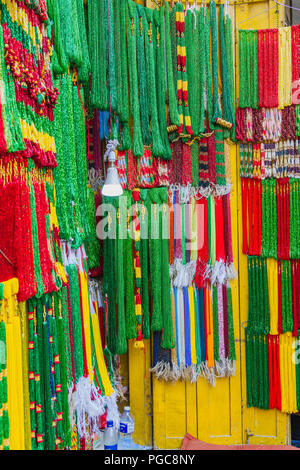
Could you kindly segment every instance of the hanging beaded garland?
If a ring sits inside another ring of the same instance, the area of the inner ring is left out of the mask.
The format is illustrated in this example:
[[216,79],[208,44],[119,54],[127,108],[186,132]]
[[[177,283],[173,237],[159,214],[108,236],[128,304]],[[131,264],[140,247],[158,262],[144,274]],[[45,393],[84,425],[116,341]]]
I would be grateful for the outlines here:
[[[267,30],[257,31],[257,44],[259,83],[259,110],[249,101],[241,102],[237,114],[237,138],[241,141],[240,148],[240,169],[242,193],[243,253],[248,254],[248,288],[249,306],[246,339],[247,403],[249,407],[257,407],[263,409],[277,409],[287,413],[297,412],[299,405],[299,369],[293,358],[294,342],[298,336],[299,300],[297,294],[299,251],[297,247],[299,243],[298,187],[299,145],[297,137],[297,119],[298,109],[292,103],[293,78],[297,76],[296,54],[297,36],[297,28],[279,28],[279,30]],[[245,42],[248,32],[240,32],[240,53],[246,48]],[[239,92],[244,96],[245,89],[243,81]]]
[[5,60],[9,73],[13,75],[16,100],[17,106],[13,105],[17,114],[15,114],[15,123],[20,123],[24,144],[11,151],[20,150],[25,157],[33,157],[41,165],[56,166],[56,150],[53,135],[53,109],[57,100],[58,91],[53,85],[50,67],[50,60],[52,52],[52,47],[50,43],[50,30],[35,11],[22,2],[11,2],[3,0],[1,21],[5,46]]

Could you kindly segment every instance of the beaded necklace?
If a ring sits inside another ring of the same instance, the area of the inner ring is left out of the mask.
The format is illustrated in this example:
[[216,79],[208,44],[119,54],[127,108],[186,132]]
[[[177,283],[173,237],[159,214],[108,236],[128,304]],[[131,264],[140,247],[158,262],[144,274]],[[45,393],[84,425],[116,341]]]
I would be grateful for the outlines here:
[[279,88],[278,92],[279,98],[279,108],[283,108],[285,106],[290,106],[292,103],[292,92],[291,88],[292,84],[292,60],[291,55],[292,51],[291,42],[291,27],[285,28],[279,28],[279,73],[278,80]]
[[154,25],[156,26],[156,46],[155,50],[156,60],[157,92],[157,100],[159,124],[161,138],[164,151],[162,158],[170,160],[172,159],[172,154],[169,142],[167,130],[167,125],[165,105],[166,86],[165,77],[165,60],[164,56],[165,52],[164,25],[164,11],[162,7],[159,11],[155,10],[153,14]]
[[151,234],[149,240],[150,275],[151,289],[153,297],[153,305],[151,327],[151,331],[161,331],[163,325],[162,321],[161,300],[161,274],[160,241],[160,228],[159,221],[160,217],[159,206],[160,201],[159,196],[158,189],[154,188],[149,192],[148,205],[147,204],[148,214],[151,213],[150,225],[151,229]]
[[239,30],[239,81],[240,85],[239,92],[239,107],[244,108],[250,107],[256,109],[257,109],[259,96],[258,91],[258,74],[257,51],[257,32],[253,31]]
[[136,348],[140,349],[144,348],[144,345],[142,331],[142,323],[143,325],[142,316],[143,315],[142,308],[141,294],[142,284],[141,261],[141,236],[140,219],[138,216],[138,203],[140,199],[140,191],[135,189],[132,193],[133,201],[135,205],[133,209],[133,229],[134,251],[134,276],[135,286],[134,291],[135,311],[135,315],[137,331],[137,336],[136,340],[134,344]]
[[74,66],[81,66],[83,57],[81,48],[79,31],[77,5],[77,0],[66,0],[66,2],[63,2],[60,0],[60,8],[62,8],[62,14],[61,18],[64,37],[65,43],[66,53],[68,60],[68,62]]
[[292,71],[292,84],[296,83],[299,84],[300,75],[299,62],[299,56],[300,34],[300,29],[299,25],[293,25],[291,28],[291,45],[292,51],[291,49]]
[[[66,180],[66,171],[64,159],[63,141],[62,124],[62,93],[60,92],[54,115],[55,129],[55,138],[57,150],[57,166],[53,171],[57,197],[59,201],[57,208],[57,213],[59,222],[61,238],[67,240],[71,238],[67,205],[67,185],[62,183]],[[61,92],[61,80],[56,80],[55,84],[60,91]]]
[[4,285],[0,283],[0,313],[1,317],[0,326],[0,339],[1,343],[0,360],[0,450],[9,450],[9,421],[8,406],[7,401],[8,401],[7,378],[7,359],[6,336],[6,329],[3,317],[4,317],[4,312],[2,311],[4,302]]
[[6,63],[4,56],[4,48],[3,29],[1,24],[0,29],[0,72],[1,94],[1,109],[3,125],[3,133],[1,136],[1,150],[4,152],[14,152],[25,149],[21,129],[19,122],[19,115],[16,103],[15,91],[12,74],[7,75]]
[[[127,62],[126,41],[126,20],[125,16],[126,6],[125,0],[121,0],[121,2],[116,1],[115,4],[116,13],[117,15],[119,10],[120,24],[120,49],[121,71],[121,78],[122,76],[121,85],[121,91],[120,95],[118,99],[119,111],[119,117],[122,122],[128,122],[129,118],[128,88]],[[117,56],[117,50],[116,52],[116,58]]]
[[[83,237],[88,239],[91,235],[91,229],[89,225],[88,219],[83,216],[88,213],[88,204],[87,202],[88,198],[87,194],[88,188],[87,174],[86,141],[84,108],[82,107],[83,97],[82,89],[79,89],[78,84],[78,78],[75,71],[73,74],[73,86],[72,90],[73,96],[73,109],[74,131],[74,140],[76,155],[76,169],[78,192],[78,202],[81,215],[81,223],[83,231]],[[75,125],[78,124],[78,132],[75,132]]]
[[116,78],[115,59],[115,53],[114,40],[115,42],[114,33],[114,17],[113,0],[106,0],[105,11],[106,14],[105,19],[105,25],[107,32],[108,61],[108,73],[109,95],[109,103],[108,108],[110,112],[118,112],[118,102]]
[[42,400],[42,407],[44,419],[43,436],[44,449],[51,450],[55,450],[54,412],[51,405],[52,394],[51,385],[52,372],[51,369],[51,361],[50,342],[48,326],[48,315],[47,311],[46,298],[42,298],[37,304],[36,313],[36,324],[40,356],[39,354],[40,361]]
[[[233,65],[232,60],[232,31],[227,32],[227,41],[229,38],[229,44],[226,45],[225,21],[224,14],[224,6],[220,4],[219,16],[220,14],[220,49],[222,68],[222,91],[223,111],[223,115],[224,119],[228,124],[225,125],[228,127],[232,127],[235,119],[235,115],[233,103],[234,103],[234,86],[232,72]],[[229,129],[224,130],[224,138],[227,138],[230,134]]]
[[[20,122],[21,132],[25,144],[11,151],[21,150],[23,156],[28,158],[33,157],[41,165],[55,166],[56,162],[56,151],[53,136],[53,108],[56,102],[58,91],[53,86],[50,64],[50,57],[52,53],[52,48],[50,44],[50,29],[43,25],[33,10],[29,10],[24,4],[16,10],[16,3],[3,2],[4,14],[3,35],[6,45],[6,55],[5,59],[10,72],[16,81],[9,86],[15,88],[15,92],[12,97],[16,96],[17,106],[20,110],[20,119],[16,118],[15,123]],[[16,126],[16,137],[18,134],[18,126]],[[37,115],[43,115],[43,120]],[[10,144],[6,147],[9,149]]]
[[83,0],[77,0],[77,15],[79,34],[80,38],[80,42],[82,53],[82,62],[78,69],[78,80],[82,83],[88,83],[89,79],[89,75],[91,70],[91,65],[89,55],[86,26],[85,21],[84,4]]
[[[156,53],[157,41],[155,32],[154,13],[152,9],[144,9],[146,22],[145,35],[146,68],[147,76],[147,86],[149,101],[148,100],[149,108],[149,112],[152,134],[152,152],[155,157],[164,157],[165,151],[161,136],[159,124],[158,91],[158,77],[156,74]],[[161,82],[159,92],[161,93],[162,89],[161,88],[162,84]]]
[[[199,96],[199,84],[198,86],[199,78],[198,76],[199,72],[199,56],[201,56],[194,51],[198,51],[199,45],[199,41],[197,41],[197,34],[199,37],[199,17],[196,16],[196,20],[192,17],[192,12],[188,10],[185,17],[185,26],[186,48],[186,52],[187,68],[189,92],[190,106],[191,124],[195,135],[198,133],[199,126],[198,119],[198,103],[200,99]],[[197,23],[194,26],[194,20]],[[198,59],[197,64],[196,63],[196,58]]]
[[206,98],[206,104],[207,108],[208,120],[207,127],[208,125],[208,130],[212,131],[214,129],[213,118],[213,107],[212,84],[212,78],[211,63],[210,40],[210,21],[208,12],[206,6],[204,9],[204,15],[205,47],[205,76]]
[[162,205],[162,213],[161,218],[162,230],[161,253],[162,260],[161,261],[162,270],[161,274],[162,276],[161,282],[162,288],[162,315],[163,325],[162,342],[161,344],[163,349],[171,349],[175,347],[174,335],[171,312],[171,297],[170,293],[171,291],[168,261],[168,240],[167,236],[169,232],[168,221],[168,192],[166,188],[160,188],[160,197]]
[[231,103],[231,108],[233,115],[234,120],[233,121],[233,127],[231,133],[231,140],[235,140],[235,111],[235,89],[234,72],[233,49],[233,31],[232,20],[229,15],[225,15],[225,43],[226,49],[227,65],[229,85],[230,89]]
[[52,32],[54,52],[55,52],[56,56],[57,63],[53,63],[53,69],[55,73],[63,73],[67,72],[68,66],[68,61],[65,50],[65,47],[62,36],[62,25],[61,18],[62,14],[63,14],[58,1],[48,0],[47,5],[47,10],[49,18],[53,21]]
[[[34,274],[33,253],[31,233],[31,222],[29,190],[26,183],[26,171],[23,163],[19,163],[8,158],[5,164],[3,159],[1,162],[2,175],[0,179],[1,189],[1,204],[4,209],[4,214],[13,209],[9,222],[3,217],[1,223],[3,236],[1,249],[3,254],[0,261],[2,277],[7,276],[8,278],[19,277],[19,298],[24,301],[35,294],[36,290],[34,280]],[[25,261],[23,254],[25,249],[28,256]]]
[[184,7],[179,1],[176,5],[176,17],[177,51],[177,61],[178,69],[177,78],[178,76],[177,85],[177,89],[178,105],[180,121],[180,128],[178,129],[178,133],[192,135],[193,131],[191,125],[191,121],[188,100],[188,80],[187,75],[186,52],[185,32],[184,11]]
[[128,53],[129,75],[130,99],[130,110],[133,120],[133,132],[132,151],[134,156],[142,156],[144,152],[142,139],[138,95],[137,59],[136,58],[137,53],[136,48],[136,38],[138,33],[136,17],[136,4],[131,0],[127,0],[126,6],[127,24],[127,39]]
[[[121,93],[118,99],[119,111],[119,115],[121,123],[122,137],[121,141],[123,146],[119,149],[125,150],[129,150],[131,146],[131,138],[128,124],[129,118],[129,99],[128,94],[129,90],[128,83],[127,62],[126,33],[126,14],[125,16],[126,8],[126,0],[121,0],[121,2],[116,0],[116,13],[119,7],[120,23],[120,47],[121,69],[121,74],[122,78],[121,83]],[[117,57],[117,50],[116,55]]]
[[[38,228],[37,223],[35,194],[34,186],[32,185],[30,192],[31,207],[32,221],[32,238],[33,236],[32,242],[34,249],[35,247],[34,253],[39,254]],[[34,268],[37,290],[37,296],[40,298],[45,291],[45,288],[43,282],[41,268],[40,257],[34,255]]]
[[141,126],[144,146],[145,145],[149,146],[152,142],[152,138],[150,129],[148,104],[149,100],[148,95],[148,90],[146,84],[146,70],[145,47],[145,31],[144,31],[146,23],[145,17],[144,8],[140,6],[136,6],[137,14],[137,21],[139,25],[140,29],[140,34],[137,34],[137,54],[138,68],[139,90],[139,103],[141,119]]
[[[297,276],[298,262],[281,261],[277,267],[277,261],[271,262],[256,258],[248,258],[249,276],[249,315],[246,333],[247,375],[248,405],[266,409],[271,408],[283,409],[291,411],[296,409],[299,403],[295,404],[294,398],[299,392],[299,385],[293,377],[293,366],[291,362],[290,350],[292,334],[297,337],[298,313],[298,302],[295,294],[294,283]],[[262,349],[261,335],[269,334],[269,328],[272,335],[268,337],[267,344],[268,363],[269,373],[267,377],[266,372],[266,366],[261,367],[259,361],[263,359],[266,353]],[[261,297],[256,299],[258,293],[257,286],[262,285]],[[270,323],[269,322],[267,294],[269,289]],[[292,307],[292,303],[296,300],[296,308]],[[273,296],[277,291],[277,281],[278,283],[278,295]],[[252,360],[257,365],[254,369]]]
[[118,306],[118,319],[117,340],[117,344],[116,348],[117,354],[124,354],[127,352],[126,329],[125,312],[124,295],[125,297],[124,276],[123,272],[124,268],[124,241],[122,237],[121,231],[120,210],[120,204],[118,204],[117,223],[117,239],[115,243],[116,247],[116,280],[118,287],[116,298],[117,308]]
[[48,311],[49,317],[49,327],[51,346],[52,365],[51,369],[53,376],[53,393],[55,393],[55,416],[54,414],[56,435],[55,444],[57,446],[61,446],[64,440],[63,423],[62,396],[61,371],[61,367],[58,342],[54,303],[54,299],[52,297],[50,300],[51,309],[50,307]]
[[135,339],[137,335],[135,316],[134,299],[134,286],[132,281],[133,279],[133,267],[132,244],[132,239],[129,231],[130,229],[130,223],[129,208],[131,204],[131,195],[129,191],[126,194],[127,202],[126,211],[127,219],[126,223],[127,231],[127,237],[124,241],[124,266],[125,270],[124,274],[125,280],[125,300],[126,322],[126,335],[127,339]]
[[[59,351],[60,364],[61,382],[62,404],[63,419],[64,447],[70,447],[71,440],[71,436],[69,418],[68,389],[68,370],[70,358],[68,348],[70,348],[70,340],[68,324],[64,321],[67,314],[67,308],[64,312],[63,310],[61,301],[66,292],[65,290],[54,295],[56,324],[57,330],[57,339]],[[65,323],[66,328],[64,331],[64,324]],[[66,333],[66,338],[63,337]],[[57,387],[58,391],[59,387]]]
[[78,304],[79,292],[78,276],[76,266],[73,264],[69,264],[66,269],[68,276],[69,280],[70,292],[70,298],[72,317],[72,335],[74,343],[73,348],[74,352],[75,374],[75,380],[77,384],[79,378],[84,375],[83,363],[82,350],[82,335],[80,313],[80,309]]
[[192,182],[193,186],[198,186],[199,182],[199,143],[195,141],[191,147],[191,166],[192,178]]
[[[14,162],[14,173],[18,188],[16,194],[17,199],[15,201],[16,206],[15,217],[15,235],[13,236],[16,253],[17,276],[19,280],[19,292],[18,297],[19,301],[24,301],[36,294],[36,288],[34,280],[34,256],[40,256],[39,251],[34,254],[32,239],[32,235],[31,218],[34,218],[31,214],[31,209],[28,184],[26,185],[26,176],[25,168],[21,162],[17,172],[16,169],[16,165]],[[26,261],[26,263],[23,255],[24,251],[28,254]]]
[[184,127],[183,99],[182,80],[182,74],[181,55],[180,57],[181,51],[181,41],[180,39],[182,35],[181,29],[182,19],[182,12],[180,9],[180,5],[178,2],[176,5],[176,30],[177,52],[177,92],[178,110],[180,121],[180,126],[178,130],[179,133],[183,133]]
[[279,59],[278,48],[278,43],[279,37],[277,28],[272,30],[265,30],[257,31],[257,43],[258,65],[259,91],[259,106],[268,108],[277,107],[280,101],[280,98],[278,94],[278,70],[280,73],[280,62],[278,66]]
[[216,171],[216,181],[217,185],[222,186],[226,186],[226,170],[225,166],[224,143],[224,132],[222,128],[218,127],[216,127],[214,137],[215,135],[215,149]]
[[[212,294],[210,295],[207,276],[204,272],[205,268],[198,266],[192,261],[188,263],[188,254],[194,260],[193,245],[190,250],[183,233],[181,240],[182,252],[176,249],[179,242],[177,235],[175,241],[175,230],[174,226],[174,238],[169,242],[177,245],[173,247],[175,258],[179,256],[183,259],[175,259],[175,264],[171,268],[171,280],[173,287],[172,304],[175,311],[173,318],[173,327],[176,332],[176,349],[171,354],[171,359],[159,350],[159,344],[154,343],[154,366],[153,371],[158,378],[162,378],[167,381],[181,379],[195,382],[199,376],[203,376],[213,384],[218,376],[230,375],[234,374],[235,348],[234,343],[231,290],[229,286],[217,284],[211,286]],[[184,196],[182,191],[182,203],[178,210],[176,204],[179,200],[175,194],[179,191],[174,190],[174,194],[169,194],[171,203],[174,208],[173,222],[177,233],[177,225],[186,227],[190,225],[200,227],[207,224],[208,213],[204,211],[204,217],[194,222],[192,213],[188,214],[184,206],[190,202],[188,195]],[[198,257],[208,260],[208,241],[203,243],[203,248],[198,253]],[[221,250],[217,249],[216,256],[211,255],[211,260],[220,256]],[[210,221],[211,232],[219,229]],[[218,201],[218,207],[223,212],[223,201]],[[224,239],[224,252],[228,249],[228,245]],[[197,284],[198,290],[193,287],[194,277]],[[197,203],[203,206],[203,199],[198,199]],[[223,229],[227,225],[223,214]],[[202,240],[201,234],[197,233],[197,240]],[[172,246],[169,245],[169,253],[172,253]],[[197,209],[196,214],[203,213]],[[215,243],[219,245],[220,240]],[[193,205],[193,198],[190,199]],[[212,208],[217,211],[217,207]],[[210,251],[214,250],[211,246]]]
[[146,216],[146,211],[148,194],[148,190],[142,189],[140,192],[140,199],[142,204],[140,222],[141,244],[141,301],[143,316],[143,330],[142,328],[143,337],[145,340],[150,338],[150,321],[149,298],[148,271],[148,220]]
[[[116,342],[117,338],[116,333],[116,321],[115,298],[115,287],[116,265],[115,261],[116,257],[116,245],[112,236],[115,229],[113,225],[109,221],[108,233],[108,237],[104,246],[104,250],[107,250],[106,254],[104,258],[104,277],[107,281],[107,284],[105,286],[104,292],[107,297],[108,305],[106,320],[105,324],[107,333],[106,353],[110,355],[116,354]],[[117,203],[114,201],[114,205]]]
[[211,43],[212,69],[213,96],[213,122],[216,123],[220,119],[222,119],[222,114],[219,103],[219,84],[218,67],[219,63],[218,42],[218,34],[217,19],[216,4],[214,1],[210,1],[210,21]]

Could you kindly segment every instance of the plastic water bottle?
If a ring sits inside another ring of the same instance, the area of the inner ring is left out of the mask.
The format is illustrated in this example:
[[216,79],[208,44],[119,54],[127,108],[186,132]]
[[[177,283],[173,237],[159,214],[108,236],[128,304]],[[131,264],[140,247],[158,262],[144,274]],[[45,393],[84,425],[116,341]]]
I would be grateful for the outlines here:
[[120,420],[120,426],[119,430],[120,432],[119,445],[119,449],[125,450],[126,449],[132,449],[134,445],[132,435],[134,431],[134,423],[135,425],[134,419],[130,413],[130,407],[126,406]]
[[111,420],[112,421],[107,421],[107,428],[105,429],[104,436],[104,449],[107,450],[117,450],[118,448],[118,435],[117,431],[114,426],[114,422]]

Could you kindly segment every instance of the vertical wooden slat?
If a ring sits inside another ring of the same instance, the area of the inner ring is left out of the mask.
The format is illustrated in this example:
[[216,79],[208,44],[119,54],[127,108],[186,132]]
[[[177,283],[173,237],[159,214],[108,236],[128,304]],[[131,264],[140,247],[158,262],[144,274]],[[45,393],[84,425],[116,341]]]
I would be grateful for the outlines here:
[[166,449],[166,412],[165,389],[165,384],[153,377],[153,444],[155,449]]
[[198,433],[198,429],[197,408],[197,385],[186,382],[186,388],[185,392],[186,400],[186,432],[193,436],[197,437]]
[[150,340],[145,340],[145,350],[136,349],[134,346],[134,339],[129,342],[129,394],[131,411],[135,421],[135,431],[133,436],[134,442],[141,445],[152,446],[152,422],[151,409],[152,407],[150,373]]

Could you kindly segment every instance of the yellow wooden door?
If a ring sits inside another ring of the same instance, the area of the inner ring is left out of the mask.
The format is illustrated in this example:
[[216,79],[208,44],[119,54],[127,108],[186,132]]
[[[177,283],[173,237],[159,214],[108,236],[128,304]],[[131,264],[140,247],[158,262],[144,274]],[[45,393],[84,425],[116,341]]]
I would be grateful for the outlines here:
[[[136,423],[135,442],[144,445],[152,445],[160,449],[177,449],[181,447],[184,436],[188,433],[206,442],[218,444],[284,444],[290,442],[289,419],[287,415],[273,410],[265,411],[247,407],[245,357],[245,328],[248,315],[248,287],[247,258],[242,253],[241,246],[242,242],[241,197],[240,190],[238,146],[232,144],[230,148],[233,186],[231,197],[233,248],[235,264],[240,276],[232,284],[234,321],[237,361],[235,377],[218,379],[215,389],[202,378],[195,384],[180,382],[173,384],[160,382],[153,377],[151,394],[151,379],[148,372],[145,376],[145,365],[150,366],[150,345],[147,344],[146,355],[130,346],[129,353],[129,380],[130,402]],[[230,6],[235,26],[235,41],[237,46],[237,29],[271,28],[284,25],[284,9],[280,6],[277,13],[277,5],[271,0],[236,0],[236,6]],[[147,0],[147,6],[155,7],[155,3],[151,0]],[[238,82],[238,63],[236,63],[236,82]],[[136,0],[142,4],[143,0]],[[225,3],[217,0],[216,3]],[[196,2],[202,4],[202,0]]]

